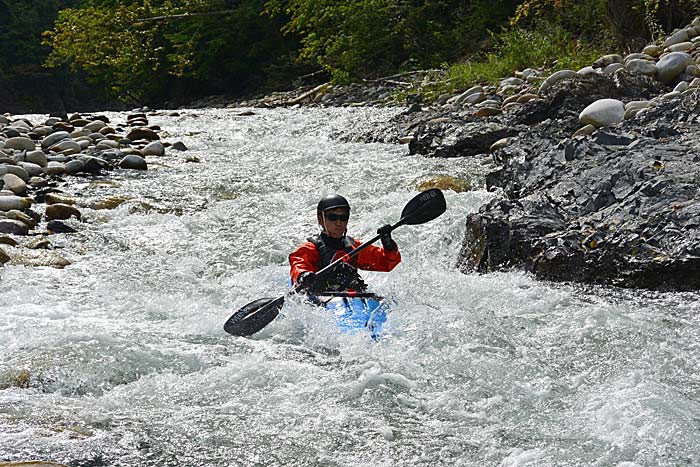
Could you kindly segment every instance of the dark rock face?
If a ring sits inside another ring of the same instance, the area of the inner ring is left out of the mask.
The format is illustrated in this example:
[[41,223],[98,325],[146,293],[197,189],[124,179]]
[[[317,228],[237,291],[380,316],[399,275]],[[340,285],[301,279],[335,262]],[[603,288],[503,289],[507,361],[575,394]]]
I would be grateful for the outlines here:
[[700,103],[697,95],[688,95],[657,107],[638,119],[629,120],[617,128],[600,129],[590,137],[555,138],[543,128],[520,134],[514,143],[494,153],[494,158],[501,166],[487,176],[487,187],[503,189],[507,199],[493,200],[467,219],[467,230],[457,265],[464,272],[476,271],[485,272],[508,268],[525,268],[542,278],[654,289],[691,290],[700,288],[700,140]]
[[441,119],[437,119],[426,122],[417,128],[416,136],[409,144],[409,150],[411,154],[419,154],[434,157],[450,157],[471,156],[479,154],[488,153],[490,146],[498,140],[516,134],[516,130],[501,124],[492,122],[475,122],[463,124],[455,124],[455,122],[446,122]]

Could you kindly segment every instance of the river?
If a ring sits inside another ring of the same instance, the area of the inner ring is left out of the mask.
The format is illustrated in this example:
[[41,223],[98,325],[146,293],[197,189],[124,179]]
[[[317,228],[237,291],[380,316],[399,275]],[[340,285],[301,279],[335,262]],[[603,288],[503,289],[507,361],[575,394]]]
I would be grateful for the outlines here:
[[[121,195],[130,199],[112,211],[83,208],[84,221],[78,234],[51,236],[54,246],[74,264],[64,269],[6,266],[0,270],[0,462],[39,459],[79,467],[102,466],[584,466],[661,466],[700,465],[700,307],[697,293],[663,293],[541,282],[522,272],[464,275],[453,267],[463,238],[465,216],[493,196],[478,187],[482,168],[467,159],[431,159],[409,155],[405,146],[340,142],[333,135],[390,118],[392,109],[256,109],[254,116],[240,117],[241,109],[183,110],[178,117],[162,113],[148,118],[168,133],[167,141],[183,141],[202,163],[189,163],[176,154],[151,163],[148,172],[108,174],[109,184],[83,178],[73,185],[73,193],[88,201]],[[373,236],[379,226],[397,221],[405,203],[418,193],[418,183],[433,176],[449,174],[474,181],[473,192],[445,191],[448,208],[443,216],[425,225],[400,227],[394,234],[404,260],[392,273],[364,273],[365,282],[394,302],[383,339],[376,343],[365,334],[339,334],[328,314],[297,299],[289,300],[280,317],[252,338],[233,338],[222,331],[223,322],[236,310],[254,299],[283,295],[288,278],[287,254],[315,230],[315,205],[322,195],[335,192],[345,195],[353,207],[349,232],[363,239]],[[124,114],[106,114],[123,122]]]

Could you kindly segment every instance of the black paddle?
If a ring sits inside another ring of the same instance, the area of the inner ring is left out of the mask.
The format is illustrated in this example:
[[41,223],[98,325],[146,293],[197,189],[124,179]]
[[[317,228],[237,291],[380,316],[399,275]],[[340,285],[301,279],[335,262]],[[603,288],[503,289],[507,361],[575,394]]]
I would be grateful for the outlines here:
[[[262,298],[247,304],[228,319],[224,325],[224,330],[228,333],[235,336],[249,336],[261,330],[268,324],[277,317],[284,303],[286,296],[299,291],[299,287],[295,287],[288,293],[278,298]],[[420,193],[407,203],[402,212],[400,220],[391,226],[390,232],[402,225],[416,225],[426,223],[438,217],[446,211],[446,204],[443,194],[439,189],[435,188]],[[355,256],[365,248],[379,240],[382,235],[377,235],[342,257],[338,259],[316,273],[316,277],[321,277],[329,273],[339,262],[347,260]]]

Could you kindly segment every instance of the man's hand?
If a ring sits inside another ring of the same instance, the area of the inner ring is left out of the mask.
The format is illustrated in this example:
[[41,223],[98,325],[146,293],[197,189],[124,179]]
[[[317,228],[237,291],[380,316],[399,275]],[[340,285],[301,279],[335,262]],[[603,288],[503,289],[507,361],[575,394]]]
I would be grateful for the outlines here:
[[311,288],[315,284],[317,277],[316,273],[309,271],[304,271],[297,279],[297,285],[300,290],[306,290]]
[[392,226],[388,224],[378,228],[377,232],[380,236],[381,243],[385,251],[394,251],[397,249],[397,245],[395,241],[391,237]]

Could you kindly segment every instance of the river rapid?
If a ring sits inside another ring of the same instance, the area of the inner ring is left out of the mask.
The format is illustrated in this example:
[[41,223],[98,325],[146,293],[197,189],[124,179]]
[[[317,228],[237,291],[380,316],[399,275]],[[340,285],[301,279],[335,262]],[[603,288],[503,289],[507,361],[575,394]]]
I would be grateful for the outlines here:
[[[114,210],[83,210],[84,219],[78,234],[50,236],[53,243],[73,264],[63,269],[6,266],[0,270],[0,461],[45,460],[77,466],[616,466],[620,467],[700,465],[700,307],[697,294],[661,293],[541,282],[522,272],[464,275],[454,268],[464,230],[464,218],[493,196],[479,188],[480,167],[468,159],[430,159],[409,155],[406,146],[339,142],[335,134],[390,118],[392,109],[256,109],[254,116],[240,117],[241,109],[182,111],[179,116],[149,115],[150,123],[161,125],[170,141],[182,140],[202,163],[187,163],[173,151],[141,173],[115,172],[107,175],[116,185],[79,180],[72,190],[84,198],[132,197]],[[404,260],[392,273],[363,273],[370,288],[394,301],[384,338],[375,343],[365,334],[340,335],[328,314],[297,299],[289,300],[280,317],[252,338],[236,338],[223,333],[222,324],[236,310],[254,299],[283,295],[287,285],[289,252],[315,231],[315,205],[320,197],[333,191],[346,195],[353,207],[348,233],[366,239],[381,225],[398,221],[404,204],[418,193],[417,183],[439,174],[471,179],[476,190],[460,193],[446,190],[447,213],[426,225],[400,227],[394,234]],[[107,114],[123,122],[125,115]]]

